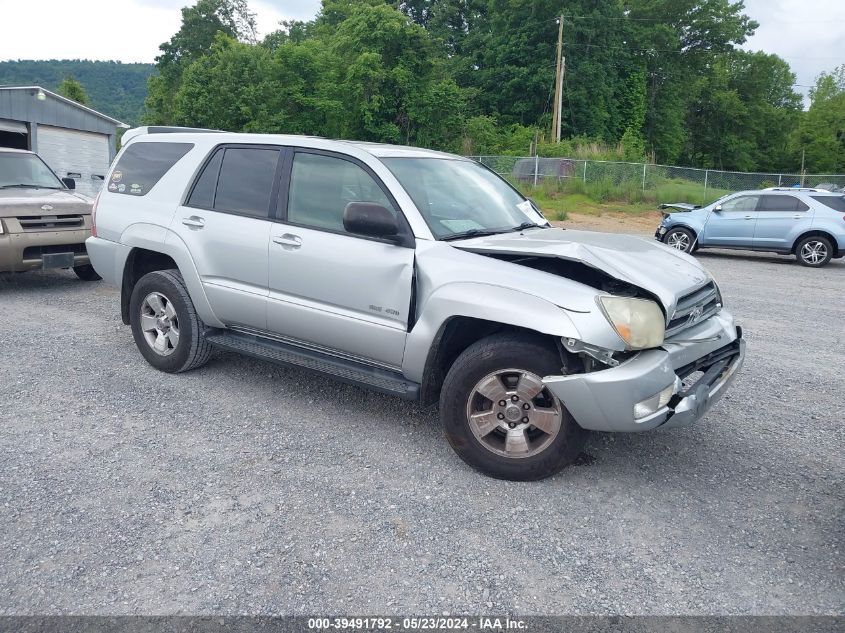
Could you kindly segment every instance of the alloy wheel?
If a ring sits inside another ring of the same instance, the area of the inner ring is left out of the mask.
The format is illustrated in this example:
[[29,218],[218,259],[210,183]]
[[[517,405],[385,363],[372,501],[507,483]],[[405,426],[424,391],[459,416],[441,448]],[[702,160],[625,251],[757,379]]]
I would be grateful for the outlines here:
[[670,233],[667,240],[667,245],[678,250],[686,252],[689,250],[690,244],[690,237],[686,232],[676,231]]
[[800,255],[802,260],[810,264],[818,264],[825,260],[827,256],[827,247],[825,243],[813,240],[807,242],[802,246]]
[[539,376],[527,371],[516,369],[505,369],[485,376],[473,388],[468,399],[466,415],[471,431],[482,446],[499,455],[510,458],[526,458],[540,453],[553,441],[560,431],[562,420],[562,410],[559,401],[549,391]]
[[172,302],[163,294],[159,292],[152,292],[145,297],[141,304],[140,311],[140,327],[146,341],[155,352],[162,356],[168,356],[174,352],[178,346],[180,334],[178,318]]

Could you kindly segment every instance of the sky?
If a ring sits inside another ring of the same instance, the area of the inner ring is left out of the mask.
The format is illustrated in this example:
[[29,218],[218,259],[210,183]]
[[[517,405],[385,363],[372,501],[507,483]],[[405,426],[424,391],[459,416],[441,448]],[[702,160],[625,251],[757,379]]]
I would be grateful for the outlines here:
[[[180,8],[193,0],[0,0],[0,60],[17,59],[90,59],[132,62],[151,62],[158,53],[158,45],[171,37],[180,27]],[[796,90],[806,95],[819,73],[830,70],[845,62],[845,0],[746,0],[746,13],[760,23],[759,30],[742,48],[778,54],[789,62],[796,75]],[[319,8],[321,0],[248,0],[252,11],[256,13],[260,36],[273,31],[282,19],[311,19]],[[22,29],[11,25],[27,25]]]

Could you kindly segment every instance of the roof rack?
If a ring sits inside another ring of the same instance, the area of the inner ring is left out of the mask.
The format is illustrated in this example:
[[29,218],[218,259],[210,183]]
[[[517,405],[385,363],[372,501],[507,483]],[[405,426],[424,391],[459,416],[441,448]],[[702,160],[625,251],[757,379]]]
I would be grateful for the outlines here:
[[827,190],[818,189],[811,187],[770,187],[762,190],[765,191],[772,191],[793,192],[797,191],[806,192],[822,192]]
[[125,132],[120,143],[125,144],[130,140],[138,136],[149,134],[186,133],[221,133],[224,131],[211,129],[171,126],[144,126],[130,129]]

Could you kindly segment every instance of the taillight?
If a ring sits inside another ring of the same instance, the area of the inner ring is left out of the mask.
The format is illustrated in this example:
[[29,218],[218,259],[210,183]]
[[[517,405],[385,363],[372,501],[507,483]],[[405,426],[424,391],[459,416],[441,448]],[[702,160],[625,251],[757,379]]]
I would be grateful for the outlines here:
[[99,191],[95,197],[92,209],[92,227],[91,232],[93,237],[97,237],[96,220],[96,215],[97,207],[100,195]]

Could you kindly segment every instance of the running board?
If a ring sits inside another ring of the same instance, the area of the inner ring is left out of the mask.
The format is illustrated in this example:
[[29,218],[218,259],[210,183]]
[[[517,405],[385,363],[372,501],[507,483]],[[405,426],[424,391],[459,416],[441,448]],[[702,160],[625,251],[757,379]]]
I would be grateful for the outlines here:
[[400,373],[337,357],[327,354],[253,335],[229,330],[222,330],[206,334],[206,340],[217,348],[238,353],[282,365],[300,367],[338,380],[346,383],[410,400],[419,400],[420,385],[404,378]]

